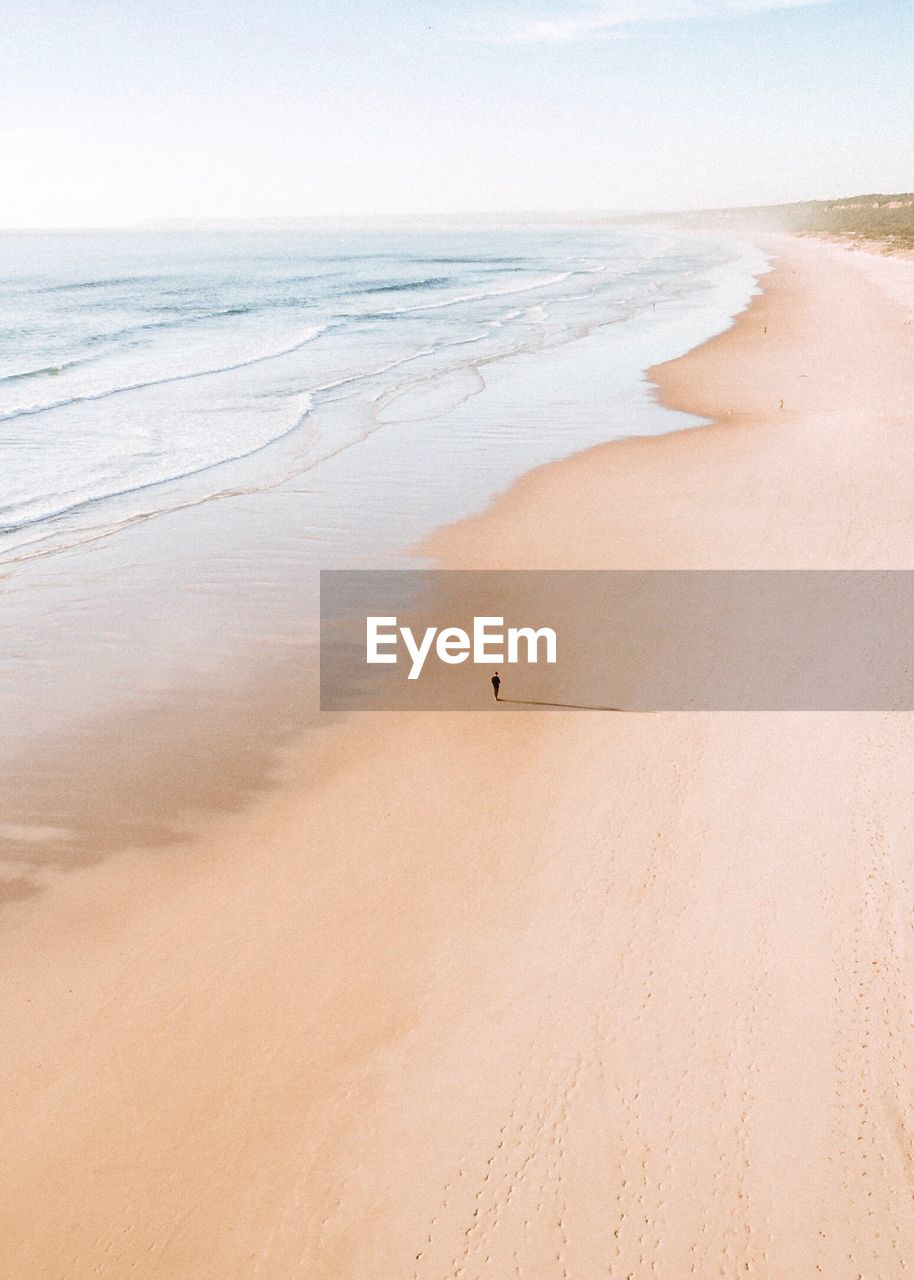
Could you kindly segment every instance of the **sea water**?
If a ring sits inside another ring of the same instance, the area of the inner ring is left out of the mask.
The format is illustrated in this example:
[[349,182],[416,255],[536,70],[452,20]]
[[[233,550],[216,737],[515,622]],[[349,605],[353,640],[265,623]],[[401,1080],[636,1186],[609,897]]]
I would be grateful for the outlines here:
[[[607,227],[423,232],[205,232],[10,233],[0,246],[0,562],[66,546],[174,505],[218,496],[255,476],[225,465],[271,451],[256,468],[256,484],[271,484],[313,473],[346,451],[349,481],[361,471],[366,485],[384,484],[384,452],[412,448],[421,472],[424,439],[454,424],[447,466],[450,501],[434,508],[439,519],[462,514],[484,499],[478,453],[489,458],[490,489],[501,489],[527,467],[614,436],[667,429],[678,424],[647,407],[641,388],[644,365],[683,350],[720,329],[747,302],[758,252],[727,241]],[[558,411],[548,400],[549,363],[542,356],[598,333],[604,370],[599,387],[564,385]],[[483,393],[522,357],[528,357],[498,406]],[[593,390],[603,403],[596,422],[588,396]],[[422,498],[405,490],[392,506]],[[463,461],[475,475],[462,485]],[[380,436],[368,459],[365,442]]]
[[[87,826],[84,841],[66,835],[49,855],[64,863],[74,848],[99,847],[94,793],[116,794],[125,843],[162,828],[170,804],[189,812],[200,802],[189,780],[209,760],[209,777],[255,746],[266,778],[272,738],[290,737],[316,704],[313,659],[319,568],[417,564],[416,545],[437,526],[480,510],[528,469],[613,438],[690,428],[697,420],[658,405],[644,371],[722,331],[751,298],[766,262],[758,250],[731,239],[638,228],[529,226],[462,230],[7,233],[0,244],[0,706],[5,720],[0,755],[0,802],[15,830]],[[181,797],[166,799],[150,783],[170,777]],[[31,865],[45,837],[35,836],[26,860]],[[17,836],[13,862],[25,857]]]

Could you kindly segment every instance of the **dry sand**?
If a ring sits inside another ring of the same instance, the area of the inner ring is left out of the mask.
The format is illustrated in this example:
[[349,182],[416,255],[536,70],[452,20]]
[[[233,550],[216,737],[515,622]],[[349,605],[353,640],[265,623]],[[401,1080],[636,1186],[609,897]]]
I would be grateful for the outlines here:
[[[376,715],[335,724],[289,757],[287,784],[210,828],[197,848],[128,855],[70,874],[38,897],[8,906],[0,931],[3,1121],[0,1184],[0,1275],[23,1280],[230,1280],[508,1280],[631,1280],[758,1276],[774,1280],[900,1280],[914,1251],[914,871],[911,866],[914,727],[909,716],[514,714]],[[603,447],[529,475],[483,517],[442,533],[430,549],[449,565],[525,567],[914,567],[914,327],[914,266],[815,243],[782,241],[763,295],[727,334],[656,374],[668,402],[720,420],[694,432]]]

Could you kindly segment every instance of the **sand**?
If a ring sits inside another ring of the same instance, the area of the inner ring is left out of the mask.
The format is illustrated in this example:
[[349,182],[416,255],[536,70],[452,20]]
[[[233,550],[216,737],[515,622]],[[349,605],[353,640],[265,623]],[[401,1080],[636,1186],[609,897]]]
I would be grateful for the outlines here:
[[[424,1280],[742,1277],[896,1280],[914,1254],[914,873],[911,869],[913,724],[908,716],[528,713],[500,709],[484,714],[377,715],[338,721],[288,753],[284,785],[211,824],[195,846],[108,858],[7,909],[0,933],[4,1161],[0,1173],[0,1275],[33,1278]],[[727,334],[655,373],[665,401],[717,421],[677,436],[608,445],[530,474],[481,517],[441,533],[427,550],[452,567],[914,567],[914,506],[908,498],[914,451],[914,266],[818,243],[782,240],[763,294]]]

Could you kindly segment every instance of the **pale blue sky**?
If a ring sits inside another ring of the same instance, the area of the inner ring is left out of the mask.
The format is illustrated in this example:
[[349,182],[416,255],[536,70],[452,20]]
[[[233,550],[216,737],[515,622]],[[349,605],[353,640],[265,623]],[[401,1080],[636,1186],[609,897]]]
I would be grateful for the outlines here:
[[128,225],[145,218],[343,215],[609,208],[679,208],[767,202],[914,187],[914,3],[910,0],[546,0],[37,0],[6,0],[0,46],[0,226]]

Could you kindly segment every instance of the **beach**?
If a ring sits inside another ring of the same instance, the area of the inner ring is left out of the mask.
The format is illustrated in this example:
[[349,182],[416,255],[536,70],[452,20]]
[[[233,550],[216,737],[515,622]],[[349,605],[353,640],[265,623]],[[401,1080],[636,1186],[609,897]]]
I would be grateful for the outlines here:
[[[905,715],[515,713],[493,706],[487,712],[336,717],[282,749],[281,762],[241,806],[214,806],[192,841],[119,853],[61,876],[8,909],[0,926],[4,1166],[0,1178],[0,1272],[29,1278],[394,1280],[708,1276],[901,1280],[914,1248],[913,966],[910,771],[914,727]],[[912,568],[914,264],[814,240],[766,239],[774,265],[758,296],[727,332],[651,374],[663,403],[710,424],[657,437],[613,441],[532,470],[480,514],[442,529],[418,549],[429,562],[451,568]]]

